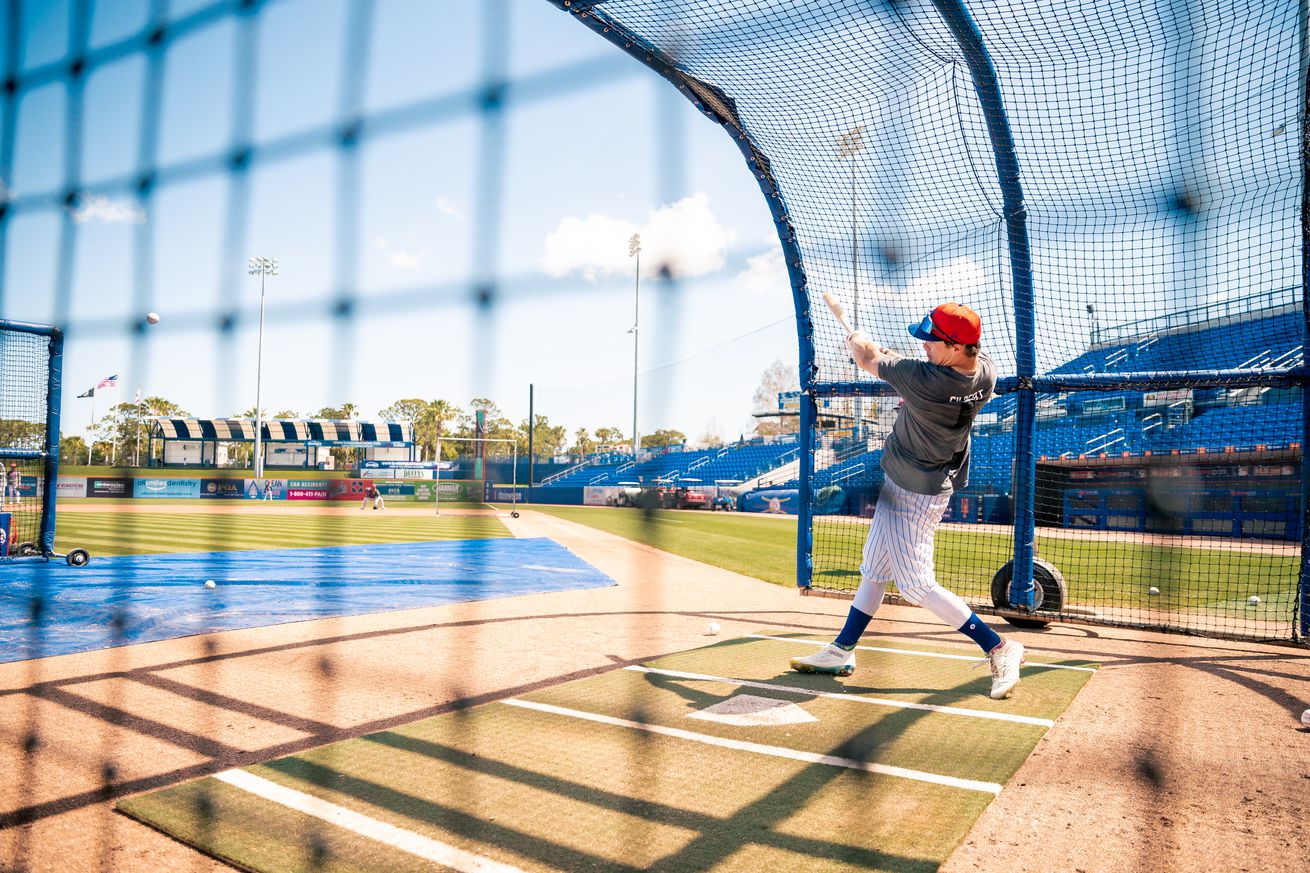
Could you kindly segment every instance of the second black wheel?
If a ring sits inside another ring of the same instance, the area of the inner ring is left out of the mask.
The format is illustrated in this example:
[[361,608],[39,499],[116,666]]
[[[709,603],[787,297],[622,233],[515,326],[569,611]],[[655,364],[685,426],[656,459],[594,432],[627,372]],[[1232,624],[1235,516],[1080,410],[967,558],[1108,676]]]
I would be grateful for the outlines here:
[[[1041,559],[1034,559],[1033,573],[1035,585],[1033,612],[1058,613],[1063,609],[1067,600],[1067,586],[1060,571],[1052,564]],[[994,576],[991,585],[991,596],[993,604],[998,609],[1008,611],[1017,609],[1009,601],[1009,591],[1013,573],[1013,560],[1000,567]],[[1043,628],[1051,622],[1051,618],[1035,616],[1031,618],[1005,614],[1007,622],[1021,628]]]

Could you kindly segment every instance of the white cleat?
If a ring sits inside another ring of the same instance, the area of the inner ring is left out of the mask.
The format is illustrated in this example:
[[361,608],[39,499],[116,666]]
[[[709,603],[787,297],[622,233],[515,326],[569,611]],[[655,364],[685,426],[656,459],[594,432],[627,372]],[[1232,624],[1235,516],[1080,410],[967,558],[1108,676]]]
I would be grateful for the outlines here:
[[1025,662],[1025,650],[1021,643],[1008,639],[1004,644],[988,654],[987,659],[990,663],[990,667],[993,680],[990,697],[997,700],[1009,698],[1020,680],[1020,666]]
[[843,649],[834,644],[830,644],[816,653],[810,656],[791,658],[790,665],[793,670],[806,673],[820,673],[841,676],[849,676],[855,671],[855,652]]

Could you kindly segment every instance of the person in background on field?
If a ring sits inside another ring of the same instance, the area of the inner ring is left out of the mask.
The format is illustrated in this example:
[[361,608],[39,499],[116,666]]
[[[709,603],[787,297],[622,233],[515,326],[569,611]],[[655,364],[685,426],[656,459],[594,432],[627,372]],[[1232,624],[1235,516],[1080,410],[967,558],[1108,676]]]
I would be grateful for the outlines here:
[[274,498],[271,480],[265,480],[263,488],[263,500],[268,501],[272,501]]
[[366,490],[364,499],[362,500],[360,509],[363,510],[371,498],[374,501],[373,510],[385,509],[385,504],[381,492],[373,482],[369,482]]
[[910,334],[922,341],[927,362],[904,357],[874,343],[866,333],[856,332],[847,337],[847,346],[856,365],[890,385],[902,399],[891,434],[887,437],[881,461],[884,479],[862,556],[861,581],[844,627],[834,642],[815,654],[791,659],[793,670],[847,676],[855,669],[854,648],[882,601],[888,580],[893,580],[905,601],[923,607],[979,645],[991,667],[993,700],[1009,697],[1019,681],[1025,648],[1017,641],[1003,639],[969,608],[961,597],[937,584],[934,567],[934,535],[953,493],[968,486],[971,426],[978,411],[992,396],[996,379],[995,363],[980,351],[981,323],[976,311],[953,301],[937,307],[920,323],[909,327]]
[[5,502],[16,506],[20,505],[21,474],[17,466],[16,462],[11,462],[10,468],[7,477],[8,495]]

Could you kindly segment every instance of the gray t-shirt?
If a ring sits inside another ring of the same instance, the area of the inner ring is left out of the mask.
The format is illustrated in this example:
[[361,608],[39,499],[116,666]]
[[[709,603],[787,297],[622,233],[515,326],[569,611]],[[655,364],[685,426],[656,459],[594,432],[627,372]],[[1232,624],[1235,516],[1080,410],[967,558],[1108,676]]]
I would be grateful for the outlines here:
[[974,375],[965,375],[951,368],[909,358],[888,358],[878,364],[879,377],[893,387],[903,400],[892,431],[886,441],[881,462],[884,473],[906,491],[928,495],[938,495],[967,487],[969,467],[969,432],[977,412],[992,396],[996,379],[995,363],[983,353],[979,353]]

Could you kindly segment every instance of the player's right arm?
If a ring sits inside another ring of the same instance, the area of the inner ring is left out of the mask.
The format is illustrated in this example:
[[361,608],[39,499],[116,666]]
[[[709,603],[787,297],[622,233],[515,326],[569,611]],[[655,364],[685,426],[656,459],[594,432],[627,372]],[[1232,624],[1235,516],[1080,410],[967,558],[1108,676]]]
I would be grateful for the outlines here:
[[864,331],[857,331],[848,338],[847,346],[853,359],[859,367],[879,379],[878,367],[881,362],[900,357],[896,353],[887,348],[879,346]]

